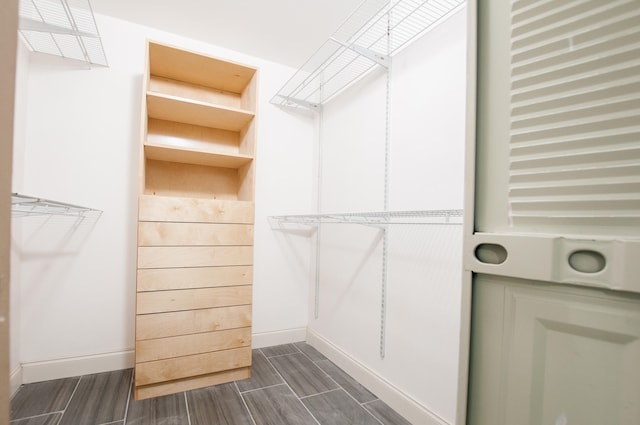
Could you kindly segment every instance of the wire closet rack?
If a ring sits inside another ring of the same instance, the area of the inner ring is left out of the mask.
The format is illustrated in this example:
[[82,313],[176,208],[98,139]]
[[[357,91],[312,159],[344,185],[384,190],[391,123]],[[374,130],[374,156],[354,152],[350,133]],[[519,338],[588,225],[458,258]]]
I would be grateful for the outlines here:
[[24,195],[17,193],[12,193],[12,217],[36,216],[49,215],[57,215],[83,217],[97,217],[102,214],[101,210],[50,200]]
[[305,109],[313,109],[326,102],[360,79],[377,66],[387,67],[392,56],[398,53],[413,41],[457,11],[464,4],[466,0],[365,0],[361,5],[339,28],[284,85],[271,100],[273,104]]
[[463,214],[463,210],[423,210],[419,211],[398,211],[376,212],[330,213],[295,215],[270,216],[269,220],[272,228],[280,228],[287,223],[294,224],[312,225],[325,223],[340,224],[359,224],[375,226],[384,225],[400,225],[423,224],[446,225],[457,225],[462,224]]
[[108,66],[107,59],[89,0],[20,0],[19,7],[19,32],[26,43],[32,51],[54,55],[85,62],[92,65]]

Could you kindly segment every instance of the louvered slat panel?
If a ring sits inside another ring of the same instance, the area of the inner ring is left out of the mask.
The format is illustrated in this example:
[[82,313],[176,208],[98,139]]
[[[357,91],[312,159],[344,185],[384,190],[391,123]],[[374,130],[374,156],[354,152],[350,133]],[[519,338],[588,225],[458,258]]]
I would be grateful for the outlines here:
[[511,103],[509,204],[511,219],[533,222],[540,219],[595,218],[613,219],[635,217],[640,218],[640,2],[633,0],[602,2],[597,0],[547,1],[516,0],[512,2],[511,25]]

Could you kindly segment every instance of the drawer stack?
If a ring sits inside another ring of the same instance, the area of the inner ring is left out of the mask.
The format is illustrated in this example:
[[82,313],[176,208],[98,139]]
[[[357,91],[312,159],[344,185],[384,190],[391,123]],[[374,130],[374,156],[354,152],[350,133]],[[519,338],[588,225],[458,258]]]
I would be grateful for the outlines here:
[[135,399],[143,399],[250,377],[251,353],[251,331],[255,150],[255,69],[155,43],[149,42],[143,121],[138,227],[135,370]]

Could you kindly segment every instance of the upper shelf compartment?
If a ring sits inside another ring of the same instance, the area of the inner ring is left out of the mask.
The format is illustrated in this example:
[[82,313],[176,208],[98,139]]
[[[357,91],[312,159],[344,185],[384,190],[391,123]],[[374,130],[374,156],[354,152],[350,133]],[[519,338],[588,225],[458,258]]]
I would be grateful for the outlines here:
[[255,84],[252,84],[257,72],[255,68],[175,48],[154,42],[149,42],[149,91],[164,93],[168,95],[200,102],[222,105],[230,108],[255,112]]
[[365,0],[361,5],[299,70],[292,77],[271,100],[272,104],[309,109],[313,109],[326,102],[366,74],[377,65],[388,66],[391,57],[399,52],[418,37],[457,11],[464,4],[466,0]]

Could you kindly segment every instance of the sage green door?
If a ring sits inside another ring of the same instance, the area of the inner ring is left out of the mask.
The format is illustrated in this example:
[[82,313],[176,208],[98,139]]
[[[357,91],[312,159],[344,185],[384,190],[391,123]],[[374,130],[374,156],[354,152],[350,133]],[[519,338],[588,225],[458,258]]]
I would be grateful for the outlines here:
[[556,0],[478,0],[476,139],[473,195],[474,224],[465,237],[465,268],[472,276],[471,339],[467,425],[640,425],[640,1]]

